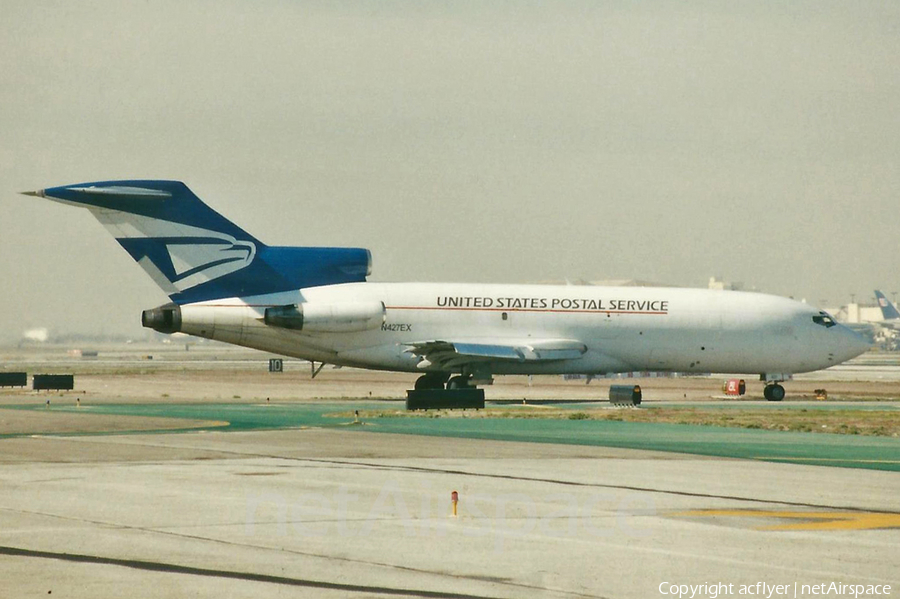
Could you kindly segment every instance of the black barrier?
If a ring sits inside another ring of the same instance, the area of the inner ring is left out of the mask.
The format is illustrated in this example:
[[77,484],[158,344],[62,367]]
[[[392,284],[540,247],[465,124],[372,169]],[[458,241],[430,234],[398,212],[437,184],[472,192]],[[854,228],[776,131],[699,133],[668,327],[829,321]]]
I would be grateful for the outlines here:
[[27,386],[27,373],[23,372],[11,372],[9,373],[0,373],[0,387],[23,387]]
[[40,375],[36,374],[33,378],[33,390],[74,390],[74,375]]
[[609,392],[609,400],[612,405],[625,406],[629,406],[640,405],[642,398],[642,392],[639,385],[611,385]]
[[406,410],[445,409],[483,409],[485,405],[483,389],[439,389],[407,390]]

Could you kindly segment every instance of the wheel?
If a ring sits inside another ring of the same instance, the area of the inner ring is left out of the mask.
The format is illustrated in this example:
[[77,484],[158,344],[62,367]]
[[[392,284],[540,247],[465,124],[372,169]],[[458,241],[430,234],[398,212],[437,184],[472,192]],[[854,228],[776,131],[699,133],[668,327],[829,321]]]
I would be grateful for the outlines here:
[[464,389],[469,387],[468,382],[469,378],[461,375],[450,378],[447,384],[447,389]]
[[443,389],[446,376],[438,373],[431,373],[420,376],[416,381],[414,387],[416,390],[437,389]]
[[766,400],[771,401],[782,401],[785,396],[785,391],[782,385],[776,383],[771,385],[766,386],[764,390],[764,396]]
[[778,384],[774,384],[769,387],[769,401],[782,401],[785,396],[785,392],[784,387]]

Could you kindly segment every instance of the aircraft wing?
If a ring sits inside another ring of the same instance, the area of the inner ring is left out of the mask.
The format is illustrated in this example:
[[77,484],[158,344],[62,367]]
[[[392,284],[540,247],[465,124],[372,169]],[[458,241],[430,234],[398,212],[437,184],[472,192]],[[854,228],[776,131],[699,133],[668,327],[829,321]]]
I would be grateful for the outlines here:
[[421,367],[433,365],[448,369],[471,363],[504,361],[527,362],[578,359],[587,351],[586,345],[577,340],[563,339],[530,339],[519,342],[502,339],[479,339],[455,341],[434,340],[408,343],[405,351],[422,358]]

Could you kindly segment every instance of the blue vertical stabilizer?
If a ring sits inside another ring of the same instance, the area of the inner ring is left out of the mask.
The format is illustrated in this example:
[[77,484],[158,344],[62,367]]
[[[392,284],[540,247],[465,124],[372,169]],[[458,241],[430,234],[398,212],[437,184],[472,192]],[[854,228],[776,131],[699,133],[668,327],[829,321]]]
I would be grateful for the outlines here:
[[890,302],[880,290],[875,290],[875,294],[878,304],[881,309],[884,320],[895,320],[900,319],[900,313],[892,302]]
[[95,216],[173,301],[180,304],[224,298],[267,294],[315,286],[365,281],[370,271],[371,257],[367,249],[353,248],[269,247],[206,205],[181,182],[154,180],[130,180],[97,182],[51,188],[27,194],[86,208]]

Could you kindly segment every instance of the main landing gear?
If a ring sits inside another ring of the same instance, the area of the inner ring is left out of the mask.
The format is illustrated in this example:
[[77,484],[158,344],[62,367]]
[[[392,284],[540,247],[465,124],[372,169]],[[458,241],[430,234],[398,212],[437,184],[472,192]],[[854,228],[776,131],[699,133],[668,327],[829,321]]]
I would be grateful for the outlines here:
[[464,389],[472,387],[470,384],[471,376],[458,375],[458,376],[451,377],[447,383],[447,389]]
[[415,383],[415,390],[437,390],[448,389],[452,390],[473,388],[470,375],[458,375],[451,378],[449,374],[445,373],[430,373],[419,377]]
[[415,390],[425,390],[444,389],[449,377],[449,374],[443,373],[430,373],[420,376],[416,381],[414,387]]
[[766,400],[771,401],[782,401],[785,396],[785,390],[783,386],[776,382],[776,383],[766,385],[764,389],[764,396]]
[[415,389],[407,391],[406,410],[448,409],[481,409],[485,408],[484,390],[475,387],[472,374],[464,374],[451,377],[449,373],[429,373],[419,377],[415,384]]

